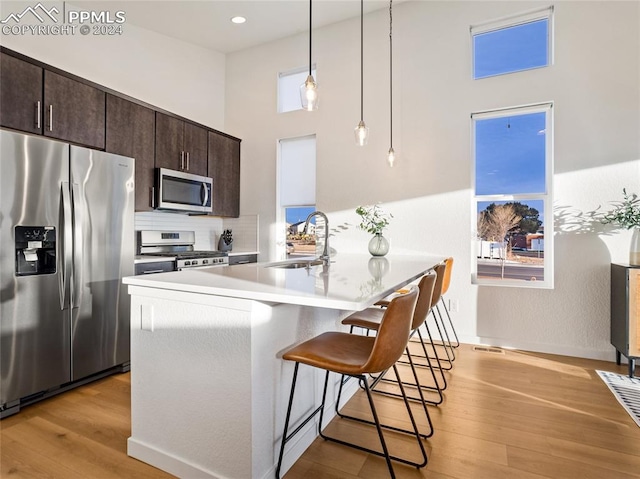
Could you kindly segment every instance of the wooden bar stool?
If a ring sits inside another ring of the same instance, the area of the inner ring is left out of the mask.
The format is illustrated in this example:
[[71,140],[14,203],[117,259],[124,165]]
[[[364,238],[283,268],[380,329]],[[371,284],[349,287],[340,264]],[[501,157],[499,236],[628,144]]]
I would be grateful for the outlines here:
[[[391,478],[396,478],[391,461],[397,461],[420,468],[427,464],[427,455],[408,401],[405,394],[404,401],[422,456],[421,463],[394,456],[389,453],[367,380],[366,374],[377,374],[392,368],[398,374],[395,364],[405,350],[409,337],[412,319],[418,295],[418,288],[412,288],[410,292],[391,301],[385,312],[376,337],[362,336],[339,332],[326,332],[288,350],[282,357],[286,360],[295,361],[291,390],[276,470],[276,478],[279,479],[285,444],[311,420],[316,414],[320,414],[318,429],[320,436],[324,439],[361,450],[385,458]],[[361,420],[375,425],[381,445],[382,451],[371,449],[336,438],[325,435],[322,431],[323,414],[326,397],[329,371],[359,379],[364,387],[374,421]],[[322,401],[321,405],[315,410],[289,435],[288,431],[299,363],[306,364],[326,371]]]
[[[432,424],[426,404],[439,405],[443,400],[442,390],[439,386],[434,369],[428,360],[427,365],[431,373],[435,386],[421,385],[417,373],[408,344],[405,351],[412,373],[415,382],[402,381],[404,386],[408,386],[417,390],[419,397],[408,396],[409,399],[421,402],[430,427],[429,433],[420,435],[426,438],[433,434]],[[418,297],[412,320],[410,337],[419,332],[418,328],[424,323],[432,307],[432,298],[436,280],[436,273],[433,272],[422,277],[418,285]],[[384,314],[384,309],[372,307],[354,313],[343,320],[342,324],[351,326],[351,333],[356,326],[368,331],[378,331]],[[395,383],[398,381],[385,378],[383,379],[384,374],[380,374],[370,386],[373,391],[383,394],[400,397],[400,394],[391,391],[375,389],[379,382],[384,380]],[[438,400],[427,400],[422,391],[436,391],[438,395]],[[425,357],[427,357],[426,345],[421,341]]]

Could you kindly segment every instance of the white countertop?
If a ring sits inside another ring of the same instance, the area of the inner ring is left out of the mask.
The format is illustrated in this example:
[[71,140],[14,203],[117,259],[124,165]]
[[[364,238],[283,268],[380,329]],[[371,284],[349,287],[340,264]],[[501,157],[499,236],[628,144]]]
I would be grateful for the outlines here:
[[[330,267],[314,266],[310,268],[288,269],[269,266],[286,262],[268,263],[253,263],[228,267],[194,268],[179,271],[123,278],[123,282],[129,285],[194,293],[240,298],[267,302],[293,304],[347,310],[361,310],[421,276],[446,258],[440,256],[418,255],[388,255],[382,258],[375,258],[369,255],[339,254],[333,257]],[[289,262],[302,260],[297,258]]]

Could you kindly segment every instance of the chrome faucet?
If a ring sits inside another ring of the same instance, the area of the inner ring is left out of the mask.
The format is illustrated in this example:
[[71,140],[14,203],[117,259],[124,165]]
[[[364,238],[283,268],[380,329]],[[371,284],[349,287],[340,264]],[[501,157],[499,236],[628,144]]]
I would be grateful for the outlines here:
[[308,225],[312,217],[317,216],[323,217],[325,224],[325,233],[323,254],[318,258],[322,260],[324,265],[328,266],[330,262],[329,247],[329,222],[326,214],[320,211],[314,211],[306,217],[305,225],[303,230],[303,234],[307,234]]

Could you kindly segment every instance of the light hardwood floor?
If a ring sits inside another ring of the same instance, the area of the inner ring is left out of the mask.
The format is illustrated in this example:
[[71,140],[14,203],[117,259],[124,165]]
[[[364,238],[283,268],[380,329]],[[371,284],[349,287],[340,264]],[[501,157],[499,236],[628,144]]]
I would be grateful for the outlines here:
[[[612,363],[516,351],[497,353],[474,351],[471,346],[462,345],[452,371],[447,374],[449,385],[443,405],[429,408],[435,428],[435,435],[426,441],[429,457],[428,467],[419,470],[398,464],[394,465],[398,478],[514,479],[518,478],[589,479],[613,479],[640,478],[640,430],[593,371],[603,369],[625,373],[625,367]],[[20,413],[0,421],[1,478],[167,478],[172,476],[126,456],[126,440],[130,433],[129,404],[130,378],[128,373],[104,379],[23,409]],[[286,475],[284,479],[388,478],[385,462],[377,457],[318,439]],[[376,437],[369,427],[338,420],[328,426],[330,432],[377,446]],[[375,395],[382,421],[404,423],[403,409],[396,399]],[[416,447],[405,437],[389,436],[390,447],[400,454],[415,455]],[[362,396],[358,393],[347,405],[348,411],[355,414],[365,410]]]

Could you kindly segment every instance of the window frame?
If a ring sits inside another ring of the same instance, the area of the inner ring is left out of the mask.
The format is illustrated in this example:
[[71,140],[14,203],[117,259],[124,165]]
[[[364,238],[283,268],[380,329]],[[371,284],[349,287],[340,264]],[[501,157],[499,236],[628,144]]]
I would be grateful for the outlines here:
[[[471,114],[470,118],[471,138],[471,187],[472,196],[471,207],[472,246],[471,257],[471,270],[472,284],[481,285],[534,288],[539,289],[554,289],[554,240],[553,195],[554,140],[553,101],[541,103],[517,106],[476,112]],[[480,120],[513,116],[540,112],[545,113],[545,192],[539,193],[481,195],[476,194],[476,121]],[[529,281],[510,279],[496,279],[478,278],[477,272],[478,260],[476,249],[478,240],[477,223],[478,213],[477,209],[480,202],[525,202],[532,200],[542,200],[544,205],[543,211],[544,219],[543,223],[544,229],[544,281]]]
[[[470,26],[471,58],[471,76],[474,81],[538,69],[550,67],[554,64],[554,6],[552,5],[547,7],[531,10],[476,24]],[[548,60],[547,64],[539,66],[509,71],[477,77],[475,75],[476,54],[475,43],[475,36],[522,25],[545,19],[548,20],[547,56]]]
[[[276,258],[286,260],[288,256],[286,249],[286,209],[293,207],[315,207],[315,204],[299,204],[283,205],[281,199],[281,194],[283,186],[282,181],[283,167],[284,169],[282,148],[282,144],[290,141],[307,140],[312,140],[314,144],[315,154],[315,158],[314,167],[316,171],[313,173],[317,175],[317,134],[314,133],[306,135],[280,138],[276,140],[277,155],[276,178],[276,221],[274,226],[275,230],[275,238],[274,253]],[[315,177],[316,188],[317,186],[317,176]],[[314,199],[317,199],[314,194]]]
[[[299,88],[304,82],[308,76],[309,66],[303,66],[290,70],[279,72],[278,73],[276,81],[276,105],[277,113],[280,114],[303,110],[300,100],[300,93]],[[295,91],[295,95],[299,104],[297,108],[289,110],[282,110],[281,93],[283,89],[281,85],[281,79],[285,77],[296,75],[304,72],[304,79],[298,85]],[[316,65],[314,62],[311,69],[312,73],[317,83],[317,74]]]

